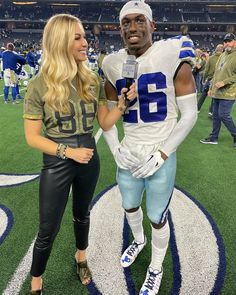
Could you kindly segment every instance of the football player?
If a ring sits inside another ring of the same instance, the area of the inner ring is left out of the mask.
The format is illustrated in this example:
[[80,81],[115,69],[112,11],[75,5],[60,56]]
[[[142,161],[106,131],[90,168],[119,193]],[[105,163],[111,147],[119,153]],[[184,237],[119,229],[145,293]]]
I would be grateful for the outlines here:
[[30,68],[30,73],[29,77],[32,78],[36,73],[38,65],[37,58],[37,56],[35,52],[35,49],[31,46],[29,49],[28,54],[27,52],[26,59],[28,64]]
[[23,69],[23,65],[19,63],[17,63],[16,68],[16,90],[17,96],[15,97],[19,100],[21,100],[24,98],[20,95],[20,91],[19,87],[21,84],[20,80],[21,81],[23,81],[23,86],[24,84],[24,82],[28,80],[25,79],[28,79],[28,75],[26,71]]
[[3,69],[4,75],[4,99],[5,103],[8,103],[8,99],[9,89],[11,86],[12,90],[12,103],[14,104],[16,103],[17,89],[17,74],[16,76],[17,69],[17,65],[24,65],[26,62],[25,58],[14,52],[14,46],[12,43],[8,43],[7,46],[7,50],[5,50],[2,54]]
[[[176,170],[176,150],[186,137],[193,127],[197,119],[197,110],[196,89],[191,67],[194,57],[193,42],[186,36],[180,36],[152,43],[152,37],[155,27],[150,6],[143,1],[132,0],[126,3],[122,8],[119,15],[122,38],[127,48],[105,57],[103,63],[103,70],[106,78],[105,87],[107,98],[112,101],[117,101],[121,90],[126,84],[125,80],[122,76],[122,65],[127,59],[128,55],[134,55],[138,64],[137,78],[135,82],[137,91],[137,98],[130,103],[123,115],[124,138],[120,144],[118,139],[116,126],[103,134],[113,154],[118,167],[117,180],[122,197],[122,202],[130,228],[134,237],[132,244],[124,252],[120,260],[122,267],[128,267],[133,263],[140,252],[145,246],[147,242],[142,223],[143,219],[143,213],[141,207],[143,192],[146,191],[146,201],[147,215],[151,223],[152,231],[151,245],[152,253],[151,261],[146,273],[146,277],[139,294],[152,295],[157,294],[160,287],[163,271],[162,265],[167,250],[170,234],[167,214],[174,186]],[[180,119],[177,118],[180,111]]]

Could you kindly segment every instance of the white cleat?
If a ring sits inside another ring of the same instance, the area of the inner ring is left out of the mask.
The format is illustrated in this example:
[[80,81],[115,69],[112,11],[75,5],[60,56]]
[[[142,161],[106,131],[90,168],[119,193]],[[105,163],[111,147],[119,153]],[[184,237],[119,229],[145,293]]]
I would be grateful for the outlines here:
[[150,267],[149,267],[147,271],[146,277],[141,289],[139,295],[157,295],[160,287],[163,274],[163,269],[162,267],[161,271],[156,270]]
[[135,260],[138,255],[142,250],[146,244],[147,242],[146,236],[145,238],[144,236],[144,241],[143,243],[139,243],[134,240],[130,246],[125,250],[121,257],[120,262],[123,268],[128,267],[135,261]]

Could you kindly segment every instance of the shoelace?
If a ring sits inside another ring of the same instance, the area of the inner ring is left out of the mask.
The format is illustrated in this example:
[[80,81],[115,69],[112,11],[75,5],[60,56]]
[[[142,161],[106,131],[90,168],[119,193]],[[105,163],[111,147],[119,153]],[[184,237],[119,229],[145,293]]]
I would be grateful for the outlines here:
[[128,251],[127,250],[127,254],[130,254],[128,255],[133,256],[135,254],[137,247],[138,249],[138,244],[135,242],[133,242],[130,247]]
[[149,270],[149,276],[145,284],[145,288],[146,287],[151,290],[153,290],[153,289],[155,285],[155,281],[158,274],[159,273],[155,274],[154,272],[150,272]]

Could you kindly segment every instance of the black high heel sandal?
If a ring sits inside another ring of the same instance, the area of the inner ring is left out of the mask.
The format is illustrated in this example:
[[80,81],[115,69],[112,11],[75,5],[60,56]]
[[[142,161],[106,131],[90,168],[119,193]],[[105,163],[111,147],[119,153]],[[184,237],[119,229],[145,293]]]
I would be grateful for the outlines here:
[[74,261],[76,262],[77,270],[77,274],[80,281],[83,285],[87,285],[91,282],[92,276],[92,275],[87,263],[87,260],[86,260],[82,262],[80,262]]

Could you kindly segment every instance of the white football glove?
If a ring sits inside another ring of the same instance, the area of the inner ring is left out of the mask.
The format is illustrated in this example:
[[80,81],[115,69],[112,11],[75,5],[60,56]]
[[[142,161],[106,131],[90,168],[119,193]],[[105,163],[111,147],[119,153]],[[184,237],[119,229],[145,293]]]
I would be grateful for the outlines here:
[[134,156],[132,155],[128,149],[123,147],[124,146],[118,145],[120,146],[117,146],[113,153],[115,161],[118,167],[123,168],[121,169],[131,170],[137,168],[138,165],[140,165],[140,161]]
[[164,161],[164,160],[161,156],[161,155],[160,151],[159,151],[155,153],[147,156],[145,158],[141,165],[139,165],[136,169],[132,169],[132,173],[133,177],[138,178],[144,178],[148,177],[152,175],[163,165]]

